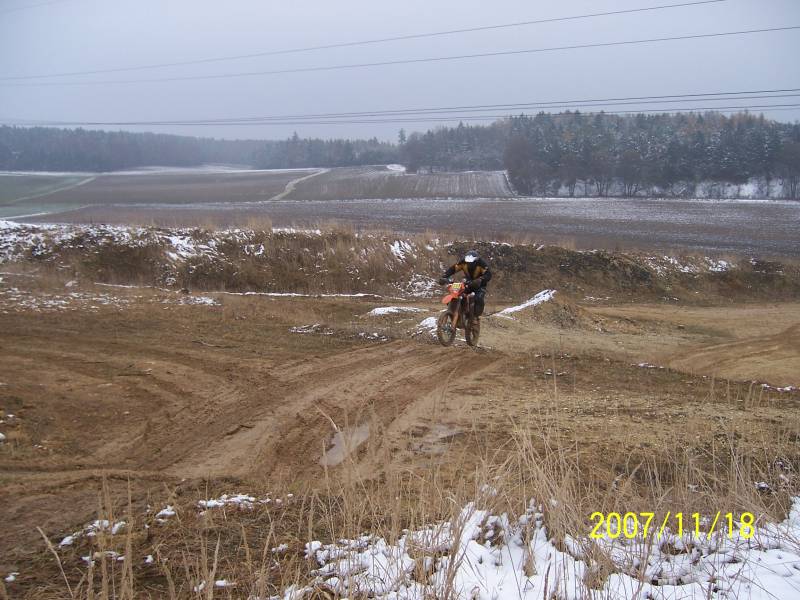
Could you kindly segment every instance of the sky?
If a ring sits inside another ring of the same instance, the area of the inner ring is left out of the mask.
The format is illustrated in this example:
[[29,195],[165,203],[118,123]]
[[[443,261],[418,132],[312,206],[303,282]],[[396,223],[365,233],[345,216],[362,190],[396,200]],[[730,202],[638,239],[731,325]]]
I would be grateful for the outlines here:
[[[0,0],[0,123],[181,121],[590,99],[800,88],[800,29],[735,36],[360,68],[190,80],[145,82],[141,79],[219,75],[495,52],[800,25],[800,3],[796,0],[726,0],[702,5],[303,52],[172,67],[42,79],[7,79],[79,71],[123,68],[256,53],[679,3],[686,0],[455,0],[380,2],[373,0],[228,0]],[[396,139],[400,128],[421,132],[438,124],[420,121],[403,123],[148,125],[103,126],[95,128],[161,132],[238,139],[280,139],[297,132],[301,137],[334,137]],[[672,107],[800,104],[800,97],[711,102],[684,101]],[[800,120],[800,107],[764,112],[767,116],[784,121]],[[619,108],[668,109],[670,105],[632,105]],[[88,85],[64,85],[73,82],[102,82]]]

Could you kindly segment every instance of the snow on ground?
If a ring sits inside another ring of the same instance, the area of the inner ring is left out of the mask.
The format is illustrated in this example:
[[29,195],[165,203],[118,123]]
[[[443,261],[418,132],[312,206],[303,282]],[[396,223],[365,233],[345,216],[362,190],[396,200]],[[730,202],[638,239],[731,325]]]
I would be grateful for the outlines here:
[[404,291],[411,296],[425,298],[432,297],[436,291],[440,289],[440,287],[436,279],[431,277],[415,273],[404,287]]
[[422,333],[428,332],[434,335],[436,334],[437,324],[437,318],[432,316],[426,318],[419,323],[417,327],[417,332]]
[[395,172],[401,172],[405,173],[406,171],[406,167],[402,165],[398,164],[390,164],[386,165],[387,170]]
[[[734,521],[733,531],[693,537],[691,532],[679,537],[665,527],[658,540],[654,534],[645,540],[640,533],[628,539],[617,529],[595,540],[568,536],[558,546],[548,534],[541,508],[531,503],[526,513],[514,521],[505,514],[494,515],[470,503],[454,520],[407,532],[394,544],[373,534],[329,544],[313,541],[306,544],[306,556],[318,565],[308,586],[293,585],[284,590],[283,600],[296,600],[323,586],[342,597],[367,597],[382,600],[421,600],[444,597],[461,600],[508,600],[573,599],[620,600],[630,598],[684,600],[790,599],[800,597],[800,498],[795,498],[791,513],[782,524],[761,524],[748,540],[748,530]],[[599,578],[585,558],[599,551],[608,558],[608,577]],[[589,588],[586,581],[599,580],[597,589]]]
[[333,335],[334,331],[321,325],[323,324],[316,323],[315,324],[300,326],[290,327],[289,330],[291,333],[306,334],[310,334]]
[[[195,305],[218,306],[221,304],[218,301],[212,298],[205,296],[184,296],[179,298],[176,303],[182,305]],[[169,299],[162,302],[164,303],[168,303],[171,301]]]
[[271,232],[276,233],[295,234],[308,235],[321,236],[323,232],[319,229],[308,229],[289,227],[273,227]]
[[425,310],[420,308],[407,306],[387,306],[385,307],[378,307],[369,311],[368,316],[384,316],[393,314],[408,313],[426,312]]
[[113,307],[119,309],[129,308],[137,303],[156,303],[178,305],[193,305],[218,306],[219,302],[212,298],[204,296],[178,296],[173,293],[170,297],[137,295],[117,296],[105,293],[81,292],[72,292],[64,294],[54,294],[24,290],[14,287],[5,288],[0,286],[0,313],[7,314],[14,312],[30,311],[39,312],[53,312],[77,310],[96,311],[103,307]]
[[636,366],[640,368],[653,369],[664,369],[664,367],[662,366],[655,365],[651,363],[645,362],[635,364],[631,366]]
[[556,293],[556,290],[547,289],[538,293],[532,298],[525,302],[519,305],[506,308],[496,313],[498,316],[510,318],[509,315],[551,300]]
[[291,297],[314,298],[375,298],[379,299],[385,297],[378,294],[364,293],[326,293],[314,294],[291,292],[258,292],[250,291],[248,292],[217,292],[217,293],[240,296],[254,296],[277,297]]
[[117,535],[125,529],[126,525],[126,521],[111,521],[107,519],[97,519],[90,523],[80,530],[76,531],[71,534],[64,537],[59,543],[59,547],[63,547],[72,546],[76,540],[82,537],[87,537],[91,538],[95,537],[100,533],[106,533],[112,535]]
[[165,522],[170,518],[176,515],[176,511],[172,505],[167,505],[164,509],[160,510],[155,516],[157,521],[161,523]]
[[[764,389],[771,390],[784,393],[788,393],[799,390],[794,386],[782,386],[784,387],[777,386],[773,386],[762,382],[761,387]],[[758,382],[753,382],[756,383]]]
[[274,498],[270,496],[264,497],[259,499],[253,496],[239,493],[240,494],[223,494],[217,498],[198,501],[197,507],[203,511],[217,508],[230,507],[245,510],[251,510],[257,505],[267,505],[274,504],[279,505],[292,500],[293,494],[288,494],[283,498]]
[[692,274],[694,275],[706,272],[719,273],[723,273],[731,270],[734,266],[729,261],[707,257],[691,257],[657,256],[647,256],[643,258],[645,265],[655,272],[657,275],[662,276],[672,273]]
[[394,257],[399,261],[403,261],[408,257],[415,257],[414,249],[413,245],[406,241],[402,240],[396,240],[388,246]]
[[82,292],[74,292],[66,294],[51,294],[21,290],[15,287],[9,288],[0,288],[0,313],[18,312],[28,310],[40,312],[50,312],[68,310],[97,310],[102,306],[111,306],[119,308],[127,307],[135,300],[142,297],[118,297],[103,293],[98,294]]

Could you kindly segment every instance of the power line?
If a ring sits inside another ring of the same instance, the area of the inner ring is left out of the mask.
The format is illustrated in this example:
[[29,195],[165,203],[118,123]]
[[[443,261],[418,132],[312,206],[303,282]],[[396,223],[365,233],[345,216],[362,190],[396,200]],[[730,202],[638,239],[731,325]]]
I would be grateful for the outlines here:
[[744,100],[797,97],[800,88],[782,88],[778,89],[728,91],[720,92],[663,95],[657,96],[638,96],[550,101],[534,101],[523,103],[490,104],[424,108],[410,108],[353,112],[276,115],[249,117],[231,117],[201,118],[182,120],[177,119],[153,121],[106,121],[102,122],[46,121],[36,121],[52,125],[67,125],[118,126],[146,124],[153,125],[166,124],[170,125],[189,124],[204,122],[219,124],[273,121],[353,118],[417,115],[448,113],[483,112],[502,110],[547,109],[573,109],[585,107],[680,103],[689,101],[704,102],[727,100]]
[[[621,10],[591,13],[569,16],[466,28],[357,41],[334,43],[330,44],[236,55],[126,67],[21,76],[12,76],[0,77],[0,81],[25,80],[100,74],[119,72],[126,72],[221,62],[262,57],[300,53],[322,50],[384,43],[476,32],[511,28],[541,24],[619,15],[726,2],[728,0],[700,0],[696,1]],[[37,6],[54,3],[48,2]]]
[[42,7],[58,3],[61,3],[70,0],[51,0],[47,2],[43,2],[36,4],[28,5],[7,9],[0,11],[0,15],[21,11],[31,9]]
[[800,29],[800,25],[791,26],[724,32],[609,42],[582,44],[541,48],[492,52],[398,60],[286,69],[205,75],[123,80],[109,80],[82,82],[46,82],[22,84],[0,83],[0,86],[32,87],[37,86],[83,86],[140,83],[154,83],[180,81],[225,79],[242,77],[342,70],[395,65],[440,62],[489,57],[520,55],[570,50],[623,46],[674,41],[725,37],[741,35],[795,30]]
[[[148,126],[224,126],[232,125],[241,126],[274,125],[288,126],[305,125],[368,124],[439,123],[459,121],[493,121],[525,115],[496,114],[498,115],[459,115],[435,117],[396,117],[372,119],[312,120],[257,121],[239,122],[195,121],[148,121],[117,123],[69,122],[19,121],[14,124],[32,126],[101,126],[105,125]],[[800,107],[800,103],[780,104],[744,105],[709,107],[682,107],[669,110],[656,109],[582,112],[545,113],[554,118],[571,118],[594,117],[598,115],[664,114],[721,112],[739,112],[747,110],[794,110]]]

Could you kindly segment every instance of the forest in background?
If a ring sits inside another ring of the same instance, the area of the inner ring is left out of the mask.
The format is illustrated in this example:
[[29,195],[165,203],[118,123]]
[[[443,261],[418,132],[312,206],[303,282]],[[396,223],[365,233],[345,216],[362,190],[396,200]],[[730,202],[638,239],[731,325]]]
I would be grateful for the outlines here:
[[522,195],[555,196],[624,196],[651,195],[673,197],[731,195],[723,188],[757,184],[757,195],[798,199],[800,179],[800,124],[787,124],[744,113],[728,116],[712,112],[697,114],[616,115],[567,113],[515,117],[486,126],[460,126],[410,134],[402,148],[402,160],[409,170],[431,170],[506,169],[513,187]]
[[144,166],[196,166],[210,163],[244,165],[260,168],[338,167],[401,163],[411,172],[506,170],[513,188],[521,195],[562,196],[618,196],[715,197],[738,196],[742,188],[749,185],[746,195],[800,199],[800,124],[782,123],[746,113],[727,116],[717,113],[611,115],[568,112],[556,114],[521,115],[484,125],[445,127],[408,134],[401,129],[397,143],[369,140],[291,138],[275,141],[210,139],[160,134],[40,128],[0,127],[0,170],[108,171]]

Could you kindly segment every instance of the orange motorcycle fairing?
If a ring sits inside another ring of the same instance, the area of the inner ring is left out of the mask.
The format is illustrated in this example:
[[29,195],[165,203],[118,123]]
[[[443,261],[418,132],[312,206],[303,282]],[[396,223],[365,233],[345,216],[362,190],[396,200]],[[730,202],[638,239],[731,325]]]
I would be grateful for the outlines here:
[[443,298],[441,302],[444,304],[448,304],[453,300],[458,298],[460,294],[456,293],[451,293],[449,294]]

